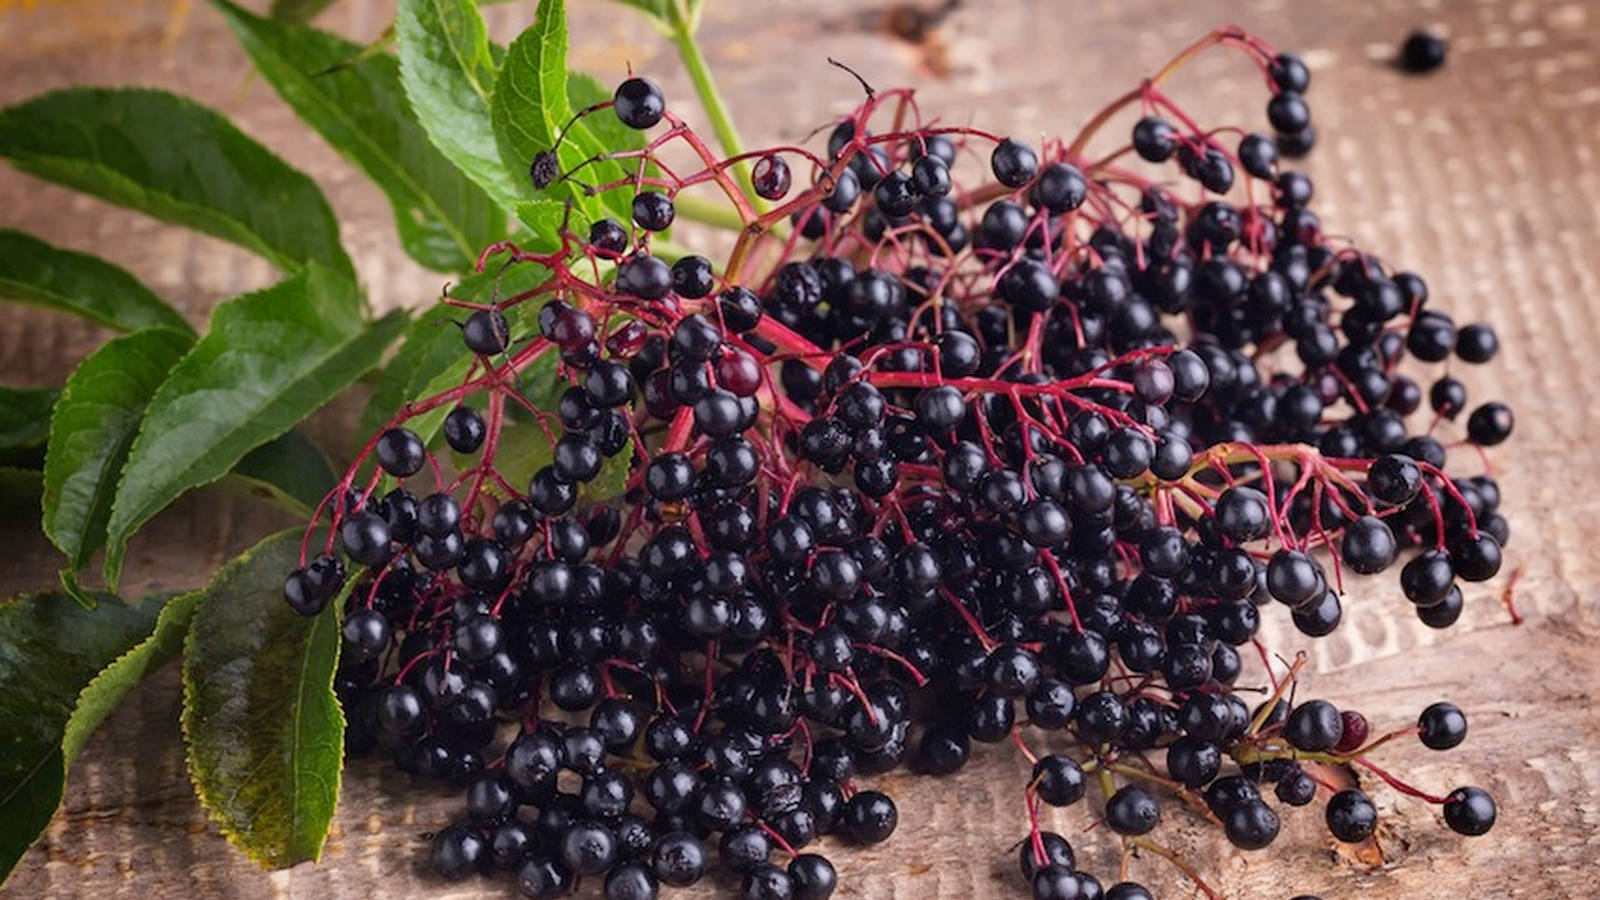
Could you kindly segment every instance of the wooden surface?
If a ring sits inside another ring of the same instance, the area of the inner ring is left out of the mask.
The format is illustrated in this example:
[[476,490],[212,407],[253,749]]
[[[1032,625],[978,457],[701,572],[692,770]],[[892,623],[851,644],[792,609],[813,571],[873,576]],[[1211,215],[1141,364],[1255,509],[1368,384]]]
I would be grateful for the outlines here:
[[[1386,864],[1372,870],[1332,855],[1316,808],[1287,812],[1283,837],[1263,854],[1233,852],[1217,832],[1170,808],[1159,835],[1194,861],[1229,898],[1471,897],[1592,898],[1600,895],[1600,717],[1592,696],[1600,684],[1599,431],[1600,266],[1600,7],[1590,2],[1185,2],[1179,0],[967,1],[918,47],[876,31],[881,15],[843,2],[710,2],[704,29],[709,56],[751,142],[797,139],[856,101],[854,83],[824,63],[828,55],[848,61],[877,85],[916,83],[925,111],[1024,137],[1072,131],[1097,107],[1210,26],[1232,19],[1305,56],[1315,73],[1311,95],[1322,142],[1310,163],[1325,224],[1428,278],[1437,303],[1463,322],[1481,318],[1498,328],[1504,349],[1493,365],[1458,371],[1478,399],[1505,398],[1518,411],[1517,435],[1494,456],[1513,530],[1505,571],[1521,570],[1515,597],[1529,622],[1513,628],[1499,602],[1507,577],[1470,589],[1463,622],[1443,635],[1421,627],[1388,576],[1355,588],[1340,632],[1318,643],[1293,635],[1282,609],[1267,609],[1265,635],[1279,653],[1306,647],[1314,660],[1307,688],[1367,714],[1378,728],[1406,726],[1425,703],[1449,697],[1469,712],[1472,732],[1465,746],[1441,755],[1406,741],[1381,752],[1381,763],[1431,790],[1478,783],[1498,798],[1500,821],[1490,836],[1469,841],[1446,830],[1435,808],[1376,787]],[[64,809],[3,892],[8,897],[500,896],[511,886],[478,881],[452,890],[427,879],[418,868],[420,839],[460,804],[373,763],[352,766],[323,862],[269,874],[255,869],[207,824],[184,775],[173,671],[139,690],[90,743],[70,777]],[[0,103],[11,104],[46,88],[86,82],[158,84],[187,92],[234,115],[242,127],[318,177],[338,211],[363,280],[380,306],[424,304],[442,281],[402,259],[382,196],[304,129],[258,78],[205,4],[146,0],[0,3]],[[881,779],[900,801],[901,829],[885,846],[831,853],[845,881],[838,897],[1019,896],[1013,845],[1024,833],[1022,760],[1003,746],[981,748],[961,776],[936,782],[897,774]],[[242,252],[0,169],[0,223],[121,262],[201,323],[214,301],[271,280],[268,265]],[[132,589],[190,587],[282,518],[213,492],[185,498],[134,542],[128,580]],[[629,65],[658,78],[679,104],[690,93],[663,41],[625,11],[598,0],[572,0],[573,64],[612,81]],[[58,315],[6,305],[0,323],[0,382],[57,384],[107,333]],[[1260,80],[1239,58],[1206,56],[1174,88],[1204,121],[1262,124]],[[0,591],[49,586],[59,562],[23,512],[3,525]],[[1453,43],[1448,67],[1427,79],[1398,75],[1383,58],[1408,30],[1422,23],[1443,28]],[[1095,875],[1115,872],[1116,852],[1081,807],[1046,811],[1046,824],[1069,835]],[[389,16],[385,3],[346,0],[323,23],[357,37],[374,36]],[[1170,898],[1195,895],[1168,865],[1136,859],[1132,873]],[[514,33],[531,2],[493,9],[498,34]]]

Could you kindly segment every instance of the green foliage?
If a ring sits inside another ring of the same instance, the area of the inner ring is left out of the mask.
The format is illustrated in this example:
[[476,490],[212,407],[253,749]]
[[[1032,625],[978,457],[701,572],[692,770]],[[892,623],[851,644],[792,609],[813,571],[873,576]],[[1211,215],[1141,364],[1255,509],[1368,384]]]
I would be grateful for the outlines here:
[[506,213],[432,145],[405,101],[398,61],[380,52],[349,63],[363,48],[344,39],[308,26],[287,24],[255,16],[226,0],[212,0],[261,71],[299,115],[384,190],[394,210],[397,229],[406,252],[424,265],[444,272],[467,269],[482,247],[505,236]]
[[222,569],[203,593],[184,644],[182,729],[188,742],[188,767],[201,801],[230,842],[264,867],[277,868],[319,857],[336,805],[341,772],[344,719],[332,686],[340,644],[338,614],[342,596],[314,618],[301,617],[282,601],[283,574],[297,565],[301,533],[296,529],[272,535]]
[[273,287],[227,301],[216,309],[206,335],[177,364],[151,400],[122,474],[107,527],[106,582],[115,586],[127,540],[133,532],[185,491],[223,477],[249,450],[283,434],[372,368],[407,321],[398,311],[370,324],[361,319],[355,288],[341,276],[315,265]]
[[[107,666],[149,634],[161,603],[153,599],[136,606],[124,604],[111,597],[102,597],[92,613],[61,592],[24,595],[0,605],[0,709],[0,879],[7,875],[52,817],[60,804],[69,756],[62,750],[80,693]],[[92,730],[104,714],[96,714],[75,728]],[[83,735],[73,736],[73,752],[82,745]]]
[[103,545],[118,481],[148,404],[171,370],[194,343],[189,335],[164,328],[150,328],[109,341],[83,362],[71,376],[50,420],[50,440],[44,469],[43,530],[68,560],[60,575],[67,590],[80,600],[87,596],[77,587],[76,575]]
[[498,71],[483,20],[472,0],[400,0],[395,25],[402,84],[421,125],[437,148],[507,211],[531,193],[525,174],[515,176],[502,165],[490,119],[490,105]]
[[45,94],[0,112],[0,153],[22,170],[124,206],[240,244],[267,258],[283,270],[297,270],[313,260],[353,279],[353,267],[339,243],[339,225],[317,185],[233,126],[226,118],[187,99],[162,91],[138,89],[72,88]]
[[[306,518],[339,479],[328,459],[297,425],[377,367],[398,336],[405,340],[374,382],[362,429],[370,433],[402,408],[460,385],[475,362],[454,324],[466,314],[448,305],[371,319],[332,211],[318,186],[214,111],[158,90],[78,87],[36,97],[0,111],[0,154],[24,172],[246,247],[284,272],[283,281],[218,304],[198,337],[184,316],[126,271],[92,255],[55,247],[21,232],[0,229],[0,297],[59,311],[122,332],[82,361],[63,387],[0,388],[0,498],[8,515],[28,505],[41,511],[42,530],[65,556],[61,591],[0,603],[0,879],[12,869],[58,808],[68,767],[94,730],[145,676],[182,652],[187,762],[200,799],[230,841],[264,866],[284,866],[319,856],[338,799],[344,719],[333,690],[343,593],[317,618],[302,618],[282,602],[282,578],[299,563],[300,531],[275,534],[226,565],[203,590],[135,605],[79,587],[76,577],[103,548],[106,581],[115,589],[128,541],[142,525],[188,490],[214,482]],[[530,26],[505,51],[491,44],[475,0],[400,0],[394,25],[366,47],[306,25],[332,0],[274,0],[266,19],[227,0],[211,0],[261,72],[294,111],[387,195],[403,249],[424,266],[463,276],[447,291],[454,299],[481,304],[533,290],[550,275],[534,264],[469,275],[482,248],[504,238],[511,215],[523,225],[513,239],[524,249],[552,251],[567,220],[579,230],[598,217],[630,218],[631,190],[592,195],[581,186],[624,180],[631,167],[594,156],[643,146],[645,137],[604,113],[572,121],[573,112],[609,100],[609,88],[566,67],[567,25],[562,0],[542,0]],[[525,482],[552,452],[544,430],[521,419],[503,435],[507,477]],[[625,0],[683,45],[699,12],[700,0]],[[552,351],[525,368],[517,387],[537,406],[552,410],[565,384]],[[565,130],[558,161],[574,178],[537,192],[528,179],[528,164]],[[622,453],[583,489],[586,501],[619,494],[628,474],[628,453]],[[452,404],[444,403],[408,423],[432,441]],[[507,310],[517,335],[534,332],[538,300]]]
[[126,332],[150,326],[161,326],[192,334],[192,329],[183,316],[127,272],[96,257],[57,248],[21,232],[0,229],[0,296],[66,312]]

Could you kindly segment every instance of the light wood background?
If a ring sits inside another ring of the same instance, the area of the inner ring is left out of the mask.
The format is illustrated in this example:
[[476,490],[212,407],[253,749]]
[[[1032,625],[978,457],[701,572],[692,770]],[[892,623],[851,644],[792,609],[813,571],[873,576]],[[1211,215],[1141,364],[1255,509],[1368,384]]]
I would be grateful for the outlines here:
[[[1494,456],[1513,530],[1505,571],[1521,570],[1514,596],[1529,621],[1513,628],[1500,604],[1508,576],[1470,590],[1463,622],[1443,635],[1421,627],[1388,576],[1351,593],[1344,628],[1319,643],[1294,636],[1281,609],[1268,611],[1265,633],[1279,653],[1306,647],[1313,660],[1307,688],[1367,714],[1378,728],[1406,726],[1427,702],[1449,697],[1469,712],[1470,739],[1445,755],[1406,741],[1380,752],[1382,764],[1433,791],[1477,783],[1497,796],[1501,819],[1489,837],[1467,840],[1446,830],[1436,809],[1377,786],[1384,863],[1374,868],[1333,854],[1316,807],[1286,813],[1284,834],[1269,851],[1246,855],[1173,808],[1157,835],[1187,855],[1230,898],[1472,897],[1589,898],[1600,896],[1599,542],[1600,324],[1600,6],[1586,0],[1224,3],[1219,0],[967,0],[919,46],[886,35],[883,9],[840,2],[707,0],[706,49],[751,143],[796,140],[857,100],[855,84],[825,64],[826,55],[848,61],[877,85],[916,84],[925,111],[1028,138],[1071,131],[1096,108],[1211,26],[1235,19],[1281,47],[1302,51],[1315,72],[1311,98],[1322,140],[1310,163],[1326,225],[1427,276],[1439,307],[1495,325],[1505,349],[1490,367],[1456,368],[1478,400],[1504,398],[1518,411],[1517,435]],[[511,893],[509,882],[440,886],[419,869],[421,838],[460,806],[457,797],[416,788],[381,764],[358,763],[347,772],[340,811],[322,863],[262,874],[209,827],[185,777],[172,670],[139,690],[90,743],[70,777],[64,809],[1,894],[10,897],[462,897]],[[0,104],[68,83],[151,84],[176,89],[220,108],[327,188],[365,285],[380,306],[427,304],[443,281],[402,258],[382,196],[310,133],[257,77],[206,4],[177,0],[0,3]],[[936,782],[898,774],[880,779],[900,801],[901,829],[884,846],[833,851],[847,897],[1020,896],[1013,846],[1026,831],[1020,796],[1027,768],[1008,746],[981,749],[961,776]],[[267,264],[226,244],[165,226],[0,168],[0,222],[124,264],[201,324],[215,301],[273,280]],[[283,518],[212,491],[181,500],[135,542],[128,570],[132,590],[191,587]],[[630,65],[659,79],[680,108],[690,92],[664,42],[626,10],[598,0],[572,0],[573,64],[612,82]],[[107,333],[63,316],[7,305],[0,308],[0,382],[58,384]],[[1260,78],[1238,57],[1205,56],[1173,88],[1207,122],[1264,123]],[[24,514],[0,531],[0,591],[50,586],[59,561]],[[1452,39],[1448,67],[1427,78],[1403,77],[1385,62],[1400,38],[1417,25],[1438,27]],[[1091,872],[1112,875],[1118,854],[1082,808],[1046,811],[1046,824],[1069,835]],[[389,20],[384,2],[346,0],[322,24],[364,39]],[[1169,898],[1195,895],[1168,865],[1136,859],[1133,874]],[[491,11],[498,35],[513,34],[534,6],[524,1]],[[323,432],[337,435],[351,408],[323,414]]]

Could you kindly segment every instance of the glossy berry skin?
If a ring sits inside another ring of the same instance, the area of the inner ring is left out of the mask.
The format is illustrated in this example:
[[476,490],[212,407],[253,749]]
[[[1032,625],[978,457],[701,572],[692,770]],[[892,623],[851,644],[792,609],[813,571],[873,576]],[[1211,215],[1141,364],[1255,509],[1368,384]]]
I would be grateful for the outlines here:
[[686,887],[698,881],[705,873],[707,862],[704,848],[699,840],[684,832],[672,832],[662,836],[653,851],[652,868],[656,877],[661,883],[675,887]]
[[1136,152],[1146,161],[1156,163],[1165,162],[1177,151],[1179,144],[1178,131],[1169,123],[1160,117],[1145,117],[1137,122],[1134,128],[1132,140]]
[[1491,796],[1477,787],[1456,788],[1446,798],[1442,808],[1446,822],[1453,831],[1468,836],[1479,836],[1488,832],[1496,820],[1496,806]]
[[613,98],[613,109],[619,121],[630,128],[641,130],[651,128],[660,121],[665,111],[664,97],[658,86],[648,79],[640,77],[626,79],[617,89]]
[[614,867],[607,875],[605,881],[605,900],[655,900],[659,893],[658,883],[653,873],[643,864],[636,862],[627,862]]
[[1329,800],[1325,813],[1326,824],[1335,838],[1346,843],[1357,843],[1371,836],[1376,827],[1377,821],[1376,809],[1364,793],[1354,789],[1347,789],[1336,794]]
[[1446,750],[1457,746],[1466,739],[1468,728],[1467,719],[1460,709],[1453,704],[1445,702],[1437,702],[1425,708],[1418,718],[1419,737],[1424,746],[1436,750]]
[[1041,868],[1032,875],[1031,888],[1033,900],[1078,900],[1082,895],[1075,873],[1068,867],[1056,864],[1051,864]]
[[463,824],[456,824],[443,829],[435,836],[431,858],[434,871],[441,877],[448,880],[458,880],[481,869],[487,860],[487,845],[477,830]]
[[793,900],[827,900],[834,892],[837,886],[838,880],[835,868],[825,857],[817,854],[803,853],[793,858],[788,864],[787,873],[793,885]]
[[388,473],[397,477],[404,477],[412,475],[421,470],[426,461],[426,451],[420,438],[412,431],[402,428],[390,428],[381,434],[374,449],[380,466]]
[[1475,323],[1464,326],[1458,330],[1455,349],[1458,357],[1468,363],[1487,363],[1499,349],[1498,337],[1489,326]]
[[758,159],[752,171],[752,185],[757,195],[765,199],[774,201],[782,199],[789,192],[792,182],[792,175],[788,163],[781,157],[775,154],[769,154]]
[[481,447],[487,432],[486,426],[480,414],[470,407],[457,406],[446,417],[442,429],[451,448],[460,453],[474,453]]
[[1107,802],[1105,816],[1106,824],[1119,834],[1133,836],[1143,835],[1154,829],[1160,818],[1160,811],[1156,800],[1142,788],[1130,785],[1119,789]]
[[991,167],[997,180],[1007,187],[1020,188],[1032,180],[1037,171],[1038,165],[1037,155],[1030,147],[1018,141],[1008,138],[997,145],[991,155]]
[[502,312],[496,309],[474,311],[462,326],[463,339],[470,350],[480,355],[490,356],[504,352],[510,343],[509,324]]
[[1383,571],[1394,561],[1398,548],[1393,532],[1384,520],[1372,515],[1364,515],[1347,526],[1341,546],[1341,556],[1350,569],[1360,574],[1372,574]]
[[1075,761],[1060,755],[1042,756],[1034,766],[1031,783],[1036,785],[1035,789],[1041,799],[1053,806],[1067,806],[1082,798],[1085,792],[1085,777],[1082,770]]
[[665,194],[654,191],[642,191],[633,198],[632,205],[633,220],[642,228],[648,231],[662,231],[670,227],[675,218],[675,208],[671,199]]
[[1279,816],[1266,804],[1258,799],[1238,805],[1228,812],[1224,822],[1225,832],[1230,842],[1241,849],[1254,850],[1264,848],[1276,838],[1280,827]]
[[1469,416],[1467,424],[1468,439],[1480,446],[1493,446],[1503,442],[1511,435],[1514,425],[1514,417],[1510,407],[1501,402],[1490,402],[1477,407]]
[[863,844],[876,844],[885,840],[893,833],[898,822],[898,812],[895,804],[887,795],[871,790],[858,793],[847,802],[843,814],[843,825],[846,833],[853,841]]

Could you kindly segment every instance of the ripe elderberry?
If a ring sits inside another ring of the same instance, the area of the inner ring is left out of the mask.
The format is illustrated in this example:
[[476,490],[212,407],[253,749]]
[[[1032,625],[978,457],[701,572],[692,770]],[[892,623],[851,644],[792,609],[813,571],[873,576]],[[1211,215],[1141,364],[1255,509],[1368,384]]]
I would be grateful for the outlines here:
[[[824,156],[789,147],[754,152],[747,190],[794,216],[785,237],[728,175],[740,161],[714,158],[647,79],[633,76],[593,109],[637,130],[669,122],[657,143],[617,154],[636,175],[590,189],[631,203],[631,226],[607,218],[549,235],[554,251],[493,247],[484,266],[537,264],[542,287],[468,312],[461,335],[477,362],[459,386],[408,405],[374,435],[331,492],[283,596],[305,616],[338,599],[343,647],[336,684],[351,754],[381,751],[402,770],[460,791],[462,820],[437,831],[429,853],[441,878],[505,870],[527,896],[561,896],[586,877],[618,899],[699,883],[715,851],[748,896],[822,900],[849,877],[848,857],[813,853],[824,834],[867,845],[894,839],[901,811],[877,777],[900,766],[936,776],[963,770],[976,743],[1017,744],[1032,762],[1021,792],[1032,825],[1017,848],[1022,888],[1044,898],[1149,898],[1136,881],[1103,886],[1041,820],[1079,807],[1159,857],[1163,784],[1201,798],[1233,845],[1257,850],[1277,840],[1286,814],[1319,799],[1312,763],[1345,763],[1406,733],[1439,750],[1465,740],[1466,716],[1444,701],[1422,710],[1414,729],[1307,696],[1294,648],[1260,648],[1273,677],[1248,668],[1266,616],[1321,638],[1350,618],[1406,613],[1343,591],[1350,578],[1389,570],[1422,623],[1445,628],[1462,615],[1462,583],[1495,577],[1510,533],[1497,482],[1456,470],[1515,435],[1511,407],[1470,398],[1463,382],[1412,365],[1491,361],[1499,339],[1485,324],[1456,325],[1416,275],[1325,235],[1311,178],[1287,165],[1316,142],[1305,62],[1226,28],[1201,41],[1245,53],[1268,80],[1264,121],[1202,128],[1151,83],[1120,103],[1144,109],[1112,178],[1083,136],[1028,145],[965,126],[923,126],[906,91],[874,92],[828,136]],[[656,255],[681,189],[721,187],[744,225],[730,255]],[[1362,842],[1378,827],[1374,804],[1356,788],[1328,797],[1323,822],[1338,841]],[[1447,827],[1474,836],[1494,824],[1493,799],[1460,787],[1440,803]],[[542,150],[529,173],[540,190],[562,177],[555,148]],[[537,327],[524,336],[510,307],[534,299]],[[433,410],[455,455],[429,452]],[[989,160],[989,173],[963,183],[965,154]]]

